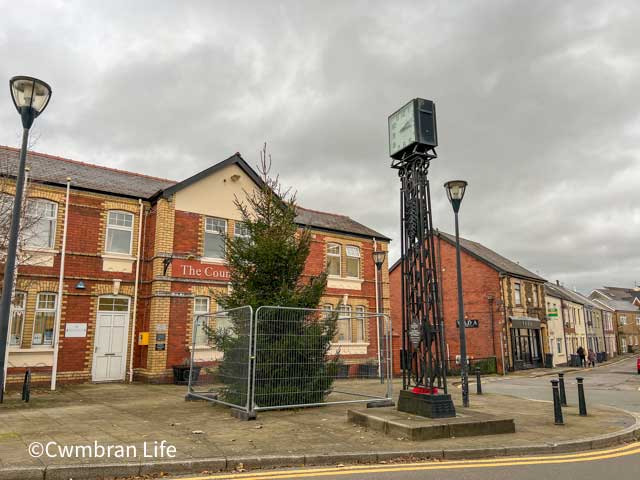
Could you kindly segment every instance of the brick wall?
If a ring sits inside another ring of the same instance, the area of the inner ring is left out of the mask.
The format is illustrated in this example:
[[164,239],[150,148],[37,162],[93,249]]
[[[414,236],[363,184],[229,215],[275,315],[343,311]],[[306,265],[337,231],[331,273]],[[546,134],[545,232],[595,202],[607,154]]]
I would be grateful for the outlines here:
[[[500,338],[504,325],[504,316],[499,305],[501,297],[500,279],[497,271],[474,257],[462,251],[461,253],[463,300],[466,320],[477,319],[479,323],[478,328],[466,328],[467,355],[474,358],[482,358],[496,356],[498,360],[498,368],[501,368]],[[445,326],[445,343],[448,348],[448,357],[454,359],[460,352],[459,330],[456,325],[458,314],[457,279],[455,246],[444,240],[438,239],[435,244],[440,266],[440,289],[442,296],[442,310]],[[393,343],[394,359],[394,373],[400,373],[399,357],[402,346],[402,314],[401,267],[399,264],[390,274],[391,313],[393,321],[394,339]]]

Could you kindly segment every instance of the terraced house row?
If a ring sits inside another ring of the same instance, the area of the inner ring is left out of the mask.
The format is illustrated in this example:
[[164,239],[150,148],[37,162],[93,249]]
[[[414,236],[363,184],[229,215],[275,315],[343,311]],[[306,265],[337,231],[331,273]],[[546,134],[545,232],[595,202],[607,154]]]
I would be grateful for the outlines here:
[[[228,288],[229,274],[225,259],[225,237],[247,235],[234,201],[263,184],[261,179],[238,153],[180,182],[113,169],[33,152],[28,155],[29,180],[27,216],[32,214],[31,235],[24,232],[12,311],[8,366],[8,382],[20,382],[26,367],[32,371],[34,381],[48,382],[55,368],[59,382],[144,380],[158,382],[170,379],[172,366],[181,364],[191,355],[194,315],[217,311],[215,294]],[[377,343],[377,326],[357,313],[376,311],[378,305],[389,311],[388,265],[382,267],[382,299],[377,296],[377,271],[372,259],[373,250],[388,250],[388,238],[346,216],[299,208],[297,224],[312,231],[312,246],[305,273],[312,276],[328,270],[329,280],[322,307],[341,307],[335,342],[347,364],[372,357]],[[2,185],[4,199],[14,194],[18,150],[0,146],[0,165],[7,174]],[[205,346],[206,335],[196,339],[196,361],[212,361],[212,349]]]
[[[605,287],[594,291],[587,297],[556,282],[552,283],[516,262],[475,241],[460,238],[467,350],[471,366],[478,365],[499,372],[579,363],[578,349],[593,350],[599,362],[623,352],[640,351],[640,288]],[[455,237],[437,230],[434,234],[445,337],[445,345],[449,368],[455,370],[460,361],[455,243]],[[399,260],[390,269],[392,318],[394,333],[402,330],[401,266]],[[399,357],[402,343],[400,338],[394,337],[395,358]]]

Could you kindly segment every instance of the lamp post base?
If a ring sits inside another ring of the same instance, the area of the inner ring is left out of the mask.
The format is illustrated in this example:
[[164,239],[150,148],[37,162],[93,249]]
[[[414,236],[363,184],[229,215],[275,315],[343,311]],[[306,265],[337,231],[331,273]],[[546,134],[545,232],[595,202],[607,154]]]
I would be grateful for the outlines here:
[[407,390],[401,390],[399,396],[397,409],[400,411],[424,417],[433,418],[447,418],[456,416],[455,408],[450,394],[425,394],[417,393]]

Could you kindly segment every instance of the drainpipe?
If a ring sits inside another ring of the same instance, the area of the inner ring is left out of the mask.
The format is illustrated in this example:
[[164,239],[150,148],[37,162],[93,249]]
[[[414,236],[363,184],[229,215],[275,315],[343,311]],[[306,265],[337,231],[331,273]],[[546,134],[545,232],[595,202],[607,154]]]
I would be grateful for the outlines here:
[[492,346],[493,356],[497,356],[496,350],[495,337],[495,323],[493,307],[494,297],[493,295],[489,295],[488,294],[487,299],[489,303],[490,315],[491,332],[492,340]]
[[[381,306],[382,302],[379,297],[378,278],[378,269],[374,264],[375,293],[376,317],[376,328],[378,344],[378,376],[382,379],[382,352],[381,352],[383,343],[381,337],[382,330],[381,329],[381,319],[379,315],[382,311]],[[377,242],[374,236],[373,239],[373,251],[377,251]]]
[[61,313],[63,294],[66,251],[66,245],[68,221],[70,186],[71,178],[67,177],[65,208],[61,254],[58,293],[57,297],[56,314],[54,329],[54,345],[51,380],[51,385],[50,387],[52,391],[56,389],[57,374],[61,317]]
[[139,223],[138,232],[135,279],[134,289],[133,310],[132,330],[131,337],[130,357],[129,368],[129,382],[132,383],[133,379],[133,365],[135,342],[137,314],[138,296],[140,268],[142,230],[144,225],[143,218],[143,204],[141,199],[139,199]]

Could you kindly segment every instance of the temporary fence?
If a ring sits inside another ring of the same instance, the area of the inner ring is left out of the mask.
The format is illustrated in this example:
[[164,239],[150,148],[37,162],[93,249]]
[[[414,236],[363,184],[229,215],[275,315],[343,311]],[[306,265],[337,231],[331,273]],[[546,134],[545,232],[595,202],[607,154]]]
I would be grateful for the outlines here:
[[194,320],[194,337],[189,378],[189,395],[251,412],[266,410],[317,406],[330,404],[387,401],[392,399],[391,324],[387,315],[366,312],[364,308],[341,306],[337,309],[312,309],[264,306],[252,312],[250,307],[197,316]]
[[248,306],[207,314],[195,315],[192,326],[193,338],[192,342],[188,383],[188,397],[211,401],[246,411],[251,411],[251,379],[253,340],[253,309]]

